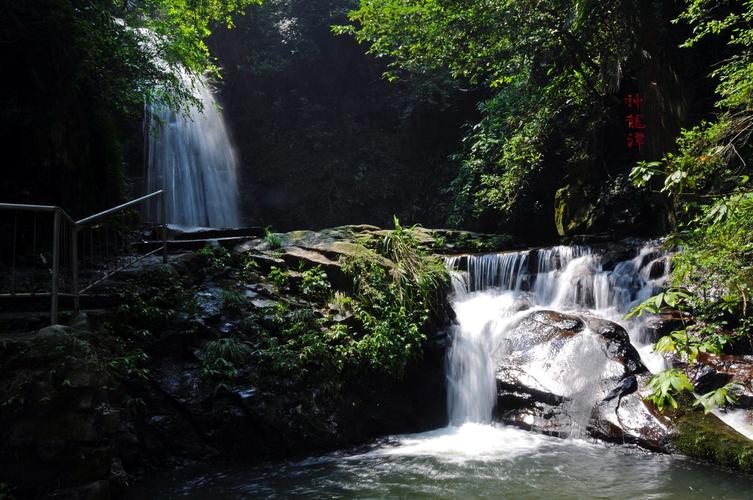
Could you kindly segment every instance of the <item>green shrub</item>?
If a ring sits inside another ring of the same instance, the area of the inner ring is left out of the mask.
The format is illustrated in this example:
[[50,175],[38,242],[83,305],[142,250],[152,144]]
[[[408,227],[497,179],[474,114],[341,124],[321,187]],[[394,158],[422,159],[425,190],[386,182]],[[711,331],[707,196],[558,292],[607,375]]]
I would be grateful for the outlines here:
[[268,275],[269,280],[275,285],[278,289],[283,290],[288,288],[290,280],[290,275],[288,271],[281,269],[276,266],[272,266]]
[[148,337],[157,332],[176,326],[177,320],[187,320],[197,312],[197,305],[194,291],[185,285],[184,281],[169,267],[157,267],[141,274],[136,280],[119,293],[120,297],[120,304],[116,311],[116,320],[109,323],[110,329],[116,333],[131,336]]
[[[395,229],[384,238],[379,253],[364,250],[360,256],[346,259],[342,269],[355,280],[352,297],[337,291],[333,300],[334,308],[344,312],[353,312],[358,325],[330,324],[312,309],[290,309],[282,303],[276,305],[269,318],[269,330],[261,333],[261,345],[258,353],[260,366],[265,370],[291,381],[314,380],[317,386],[333,393],[347,378],[375,374],[398,378],[403,374],[408,361],[419,354],[425,337],[424,329],[434,309],[442,298],[447,276],[443,263],[419,249],[413,230],[402,228],[397,220]],[[329,295],[331,290],[321,269],[315,268],[303,273],[302,288],[320,297]]]
[[302,272],[301,283],[301,292],[306,296],[315,299],[323,300],[330,296],[332,288],[326,274],[321,268],[321,265]]
[[363,325],[363,334],[354,344],[355,353],[361,365],[395,377],[401,377],[408,361],[418,354],[425,337],[423,330],[432,313],[440,302],[447,282],[447,272],[442,262],[422,251],[419,247],[412,228],[403,228],[395,217],[395,229],[384,238],[381,254],[393,263],[388,268],[378,255],[366,253],[359,257],[347,260],[344,267],[347,273],[354,277],[355,292],[352,310]]
[[693,392],[693,387],[685,373],[678,369],[669,369],[652,376],[646,387],[651,391],[648,397],[657,407],[661,412],[668,404],[673,408],[677,408],[678,404],[675,398],[677,395],[686,391]]
[[203,267],[215,272],[224,270],[231,264],[232,256],[230,252],[224,247],[217,245],[207,245],[197,251],[197,255],[201,258]]

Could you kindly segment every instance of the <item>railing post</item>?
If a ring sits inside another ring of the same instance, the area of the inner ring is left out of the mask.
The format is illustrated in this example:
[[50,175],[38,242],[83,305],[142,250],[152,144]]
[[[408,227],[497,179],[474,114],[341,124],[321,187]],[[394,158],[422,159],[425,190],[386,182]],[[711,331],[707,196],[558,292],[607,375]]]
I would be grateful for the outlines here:
[[163,263],[167,264],[167,242],[166,201],[166,191],[163,189],[160,196],[160,208],[161,216],[160,214],[161,221],[162,243]]
[[79,229],[78,225],[74,225],[72,231],[71,254],[72,284],[72,291],[74,306],[74,314],[78,315],[80,308],[80,304],[78,274],[78,235]]
[[53,226],[53,253],[52,276],[51,299],[51,324],[58,324],[58,295],[59,275],[60,253],[60,209],[56,208],[54,211]]

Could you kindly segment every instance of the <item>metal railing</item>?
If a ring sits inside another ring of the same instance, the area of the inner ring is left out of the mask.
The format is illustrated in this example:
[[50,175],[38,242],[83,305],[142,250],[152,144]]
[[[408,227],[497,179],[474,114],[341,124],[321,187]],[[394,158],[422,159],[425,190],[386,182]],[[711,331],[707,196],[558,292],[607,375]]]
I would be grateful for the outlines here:
[[[5,234],[12,233],[11,238],[4,239],[5,244],[10,240],[10,251],[6,254],[0,250],[0,266],[9,268],[0,284],[0,291],[4,287],[10,288],[6,293],[0,293],[0,297],[50,297],[50,314],[51,324],[57,324],[59,315],[59,297],[68,297],[72,299],[74,312],[79,313],[81,296],[117,273],[161,251],[163,263],[167,261],[167,236],[166,211],[164,191],[160,190],[76,221],[58,206],[0,203],[0,212],[12,213],[12,219],[6,222]],[[108,219],[117,216],[126,217],[128,209],[151,200],[159,200],[159,221],[161,246],[129,260],[124,257],[134,246],[126,228],[131,228],[128,223],[117,224]],[[40,276],[49,273],[49,292],[39,289]],[[81,287],[82,270],[88,272],[90,280],[85,286]],[[51,221],[39,220],[39,214],[51,214]],[[61,292],[69,284],[69,293]],[[101,273],[96,272],[97,264],[101,269]],[[87,255],[86,248],[87,240],[89,244]]]

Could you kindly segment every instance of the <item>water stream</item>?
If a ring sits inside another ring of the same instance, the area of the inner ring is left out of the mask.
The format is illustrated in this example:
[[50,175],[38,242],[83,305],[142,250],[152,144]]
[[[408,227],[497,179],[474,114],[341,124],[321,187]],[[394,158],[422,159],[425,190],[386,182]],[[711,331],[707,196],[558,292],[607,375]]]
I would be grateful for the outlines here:
[[[138,484],[133,497],[138,498],[428,498],[744,498],[753,486],[752,478],[679,457],[652,453],[630,446],[610,445],[587,438],[583,432],[573,432],[568,440],[546,436],[491,422],[496,397],[495,352],[514,341],[510,328],[520,316],[542,308],[583,312],[623,324],[644,362],[653,370],[662,369],[664,361],[647,348],[644,319],[623,320],[624,314],[659,288],[669,273],[668,259],[654,243],[637,247],[633,256],[617,262],[605,262],[606,255],[585,247],[557,247],[541,250],[448,258],[447,265],[452,270],[453,294],[450,300],[458,316],[446,365],[449,426],[428,432],[384,438],[364,449],[344,451],[300,460],[251,466],[201,467],[188,468]],[[596,336],[585,331],[553,360],[542,353],[530,352],[529,375],[558,388],[569,397],[568,413],[589,415],[595,392],[593,381],[611,368],[597,352]]]
[[203,79],[195,82],[195,96],[201,104],[201,108],[194,106],[187,112],[177,112],[167,107],[156,105],[147,110],[147,193],[162,189],[167,190],[167,222],[176,226],[218,228],[231,228],[240,226],[237,174],[238,160],[222,115],[211,89]]
[[[524,339],[511,338],[507,334],[520,318],[537,309],[584,313],[618,323],[626,329],[644,364],[653,372],[663,370],[665,360],[653,352],[645,331],[646,316],[625,321],[624,316],[636,305],[655,294],[666,280],[669,272],[669,260],[656,243],[648,243],[641,246],[634,257],[611,264],[607,270],[603,265],[604,255],[587,247],[560,246],[544,249],[496,254],[455,256],[447,259],[447,266],[454,272],[452,305],[458,316],[448,360],[448,412],[451,424],[458,425],[467,422],[490,422],[496,398],[496,384],[493,360],[505,354],[498,351]],[[595,334],[578,335],[552,358],[550,353],[531,352],[525,376],[569,399],[571,415],[582,414],[582,428],[587,423],[596,393],[596,383],[612,368],[601,353],[601,346]],[[466,267],[464,272],[458,271],[460,266]]]

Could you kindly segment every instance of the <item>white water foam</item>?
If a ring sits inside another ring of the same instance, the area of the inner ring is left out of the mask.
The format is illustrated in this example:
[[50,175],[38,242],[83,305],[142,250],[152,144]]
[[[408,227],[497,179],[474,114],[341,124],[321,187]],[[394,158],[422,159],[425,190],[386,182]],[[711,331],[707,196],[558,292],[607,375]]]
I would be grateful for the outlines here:
[[[578,311],[618,323],[625,328],[647,367],[653,372],[664,369],[664,359],[653,352],[645,333],[646,316],[625,321],[625,313],[658,291],[669,273],[669,260],[656,243],[648,243],[640,248],[635,257],[616,263],[611,270],[603,270],[601,255],[587,247],[560,246],[546,249],[496,254],[455,256],[447,259],[447,265],[452,271],[453,296],[450,300],[458,318],[447,362],[448,412],[451,425],[461,426],[465,423],[490,423],[496,398],[495,358],[502,358],[499,350],[526,339],[507,339],[509,331],[519,318],[539,309],[567,312]],[[573,436],[583,436],[597,393],[599,381],[619,373],[621,367],[605,358],[599,338],[587,329],[561,349],[551,352],[546,345],[518,346],[525,354],[525,372],[521,377],[535,386],[540,386],[567,398],[567,413],[573,420]],[[466,272],[459,271],[462,264],[467,268]]]
[[[475,423],[466,423],[459,426],[451,426],[423,433],[397,436],[398,446],[383,446],[371,453],[390,456],[422,456],[435,457],[447,462],[511,460],[524,455],[531,455],[544,446],[548,447],[566,444],[563,440],[506,426]],[[573,446],[571,441],[567,446]]]
[[712,410],[713,414],[736,431],[749,439],[753,440],[753,410],[745,409],[716,409]]

